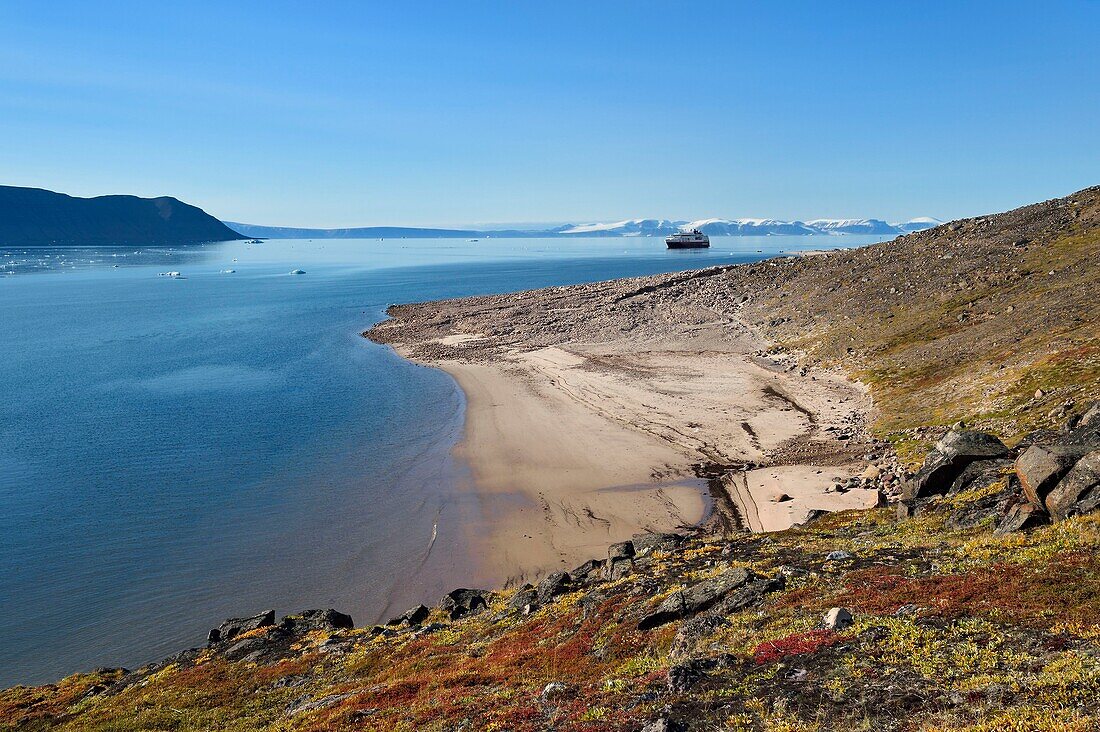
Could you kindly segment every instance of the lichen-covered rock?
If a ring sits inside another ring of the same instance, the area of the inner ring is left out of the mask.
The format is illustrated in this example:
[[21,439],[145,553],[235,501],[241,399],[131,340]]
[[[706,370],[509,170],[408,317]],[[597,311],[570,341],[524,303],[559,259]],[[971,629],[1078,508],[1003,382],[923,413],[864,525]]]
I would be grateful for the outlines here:
[[626,541],[613,544],[608,548],[608,558],[609,562],[613,562],[624,559],[631,559],[636,555],[635,544],[631,541]]
[[1001,536],[1018,531],[1026,531],[1049,523],[1049,518],[1042,508],[1029,502],[1021,502],[1012,506],[1008,512],[998,524],[994,532],[997,536]]
[[680,547],[683,543],[685,537],[679,534],[671,533],[652,533],[633,537],[632,543],[636,556],[643,556],[655,550],[672,551]]
[[1088,450],[1084,445],[1072,444],[1034,445],[1027,448],[1015,461],[1015,470],[1025,494],[1029,501],[1038,506],[1043,506],[1046,496],[1062,478]]
[[690,616],[709,608],[737,589],[747,584],[753,577],[752,573],[743,568],[733,568],[718,576],[675,592],[668,596],[652,611],[646,614],[639,620],[638,627],[642,630],[648,630],[678,619]]
[[492,593],[486,590],[479,589],[459,588],[446,594],[439,603],[439,608],[448,613],[450,619],[455,620],[473,615],[487,609]]
[[1100,428],[1100,402],[1095,402],[1085,411],[1077,422],[1077,427],[1090,429],[1095,428]]
[[514,613],[518,612],[526,615],[538,608],[539,604],[538,593],[535,588],[528,584],[518,590],[508,603],[508,613]]
[[949,433],[936,444],[925,460],[917,474],[906,485],[903,492],[903,499],[909,500],[944,494],[948,491],[955,479],[972,463],[979,460],[989,460],[1007,457],[1011,452],[998,438],[990,434],[973,431],[959,431]]
[[224,621],[219,627],[209,632],[207,641],[209,646],[230,641],[236,637],[257,629],[274,625],[275,610],[269,610],[253,616],[242,618],[231,618]]
[[570,590],[572,586],[572,579],[568,572],[558,571],[551,574],[539,582],[536,589],[536,593],[539,603],[544,604],[558,595],[564,594]]
[[1046,506],[1052,517],[1057,520],[1063,520],[1075,515],[1090,513],[1100,508],[1100,450],[1095,450],[1081,457],[1049,493],[1046,497]]
[[398,625],[419,626],[430,616],[430,610],[427,606],[420,604],[408,610],[404,613],[388,621],[387,625],[393,626]]
[[330,608],[331,609],[313,609],[304,611],[296,615],[285,616],[280,622],[280,626],[296,634],[302,634],[312,631],[332,631],[344,629],[350,629],[354,627],[353,619],[348,615]]

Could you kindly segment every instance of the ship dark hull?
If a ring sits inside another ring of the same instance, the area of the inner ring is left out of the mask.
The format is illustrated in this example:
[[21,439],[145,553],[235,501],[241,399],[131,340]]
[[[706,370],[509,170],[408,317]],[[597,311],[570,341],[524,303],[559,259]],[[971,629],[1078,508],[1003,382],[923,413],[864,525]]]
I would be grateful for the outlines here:
[[702,248],[709,248],[710,246],[709,242],[670,242],[666,241],[666,244],[669,249],[679,249]]

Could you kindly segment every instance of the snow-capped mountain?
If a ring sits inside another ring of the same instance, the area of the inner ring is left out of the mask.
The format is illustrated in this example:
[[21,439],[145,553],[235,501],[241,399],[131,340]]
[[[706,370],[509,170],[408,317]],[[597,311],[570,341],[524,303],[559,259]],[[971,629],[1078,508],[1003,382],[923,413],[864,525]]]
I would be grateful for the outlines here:
[[907,233],[935,227],[940,225],[944,222],[931,217],[918,217],[904,222],[894,223],[891,225],[902,232]]
[[818,219],[806,222],[805,225],[811,229],[821,233],[834,234],[890,234],[899,233],[897,229],[885,221],[870,218],[862,219]]
[[709,235],[720,236],[798,235],[808,235],[818,233],[800,222],[787,222],[771,219],[751,218],[725,219],[712,218],[685,223],[684,228],[695,228]]
[[555,233],[570,235],[599,236],[607,235],[620,236],[650,236],[665,235],[677,231],[679,226],[685,223],[661,219],[630,219],[622,221],[607,223],[595,223],[575,225],[565,225],[552,230]]
[[576,236],[666,236],[681,230],[695,228],[711,236],[819,235],[861,234],[866,235],[896,235],[939,225],[937,220],[926,217],[909,220],[901,224],[890,224],[883,220],[870,218],[856,219],[818,219],[810,221],[786,221],[763,218],[741,218],[733,219],[711,218],[690,221],[659,219],[630,219],[616,222],[567,225],[555,228],[549,233]]

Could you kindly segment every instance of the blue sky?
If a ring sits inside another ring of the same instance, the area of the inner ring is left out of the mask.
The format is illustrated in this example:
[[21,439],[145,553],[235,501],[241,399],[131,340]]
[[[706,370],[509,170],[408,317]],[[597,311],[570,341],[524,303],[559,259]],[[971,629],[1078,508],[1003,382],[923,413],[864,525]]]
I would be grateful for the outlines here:
[[477,222],[610,220],[638,216],[681,218],[756,216],[802,218],[853,216],[950,218],[1010,208],[1100,183],[1100,3],[676,2],[223,3],[0,2],[0,182],[84,194],[176,195],[222,218],[263,224],[312,226],[465,224]]

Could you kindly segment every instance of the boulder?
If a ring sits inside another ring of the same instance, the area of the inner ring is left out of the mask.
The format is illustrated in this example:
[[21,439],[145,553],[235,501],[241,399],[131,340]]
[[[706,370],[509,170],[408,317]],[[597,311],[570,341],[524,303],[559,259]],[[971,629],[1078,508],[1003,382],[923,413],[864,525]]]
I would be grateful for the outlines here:
[[621,558],[609,559],[603,568],[602,573],[603,579],[610,581],[618,580],[631,572],[633,568],[633,558],[623,557]]
[[1082,414],[1076,425],[1079,428],[1100,428],[1100,402],[1095,402]]
[[673,551],[677,549],[683,544],[684,538],[682,535],[673,533],[652,533],[634,537],[632,543],[636,556],[643,556],[654,550]]
[[994,530],[995,535],[1002,536],[1018,531],[1026,531],[1049,523],[1049,518],[1042,508],[1031,503],[1024,502],[1013,505]]
[[570,574],[575,582],[584,582],[588,580],[590,576],[597,575],[599,571],[605,564],[605,560],[589,560],[571,571]]
[[736,590],[720,601],[716,607],[716,612],[722,615],[727,615],[761,603],[765,594],[785,588],[786,579],[783,575],[773,579],[765,578],[752,580]]
[[754,578],[751,572],[743,568],[732,568],[718,576],[673,593],[667,597],[653,610],[646,614],[639,620],[638,627],[642,630],[648,630],[673,621],[693,615],[709,608]]
[[511,613],[517,612],[527,615],[539,607],[538,594],[535,588],[528,584],[517,591],[508,604],[508,611]]
[[396,625],[419,626],[430,616],[430,610],[427,606],[420,604],[408,610],[404,613],[388,621],[387,625],[393,626]]
[[672,643],[669,654],[670,659],[676,661],[691,657],[694,653],[698,644],[703,640],[711,636],[723,627],[729,624],[725,617],[716,613],[706,613],[685,621],[678,629]]
[[538,601],[541,605],[549,602],[552,598],[565,593],[571,589],[572,585],[572,578],[567,572],[559,571],[551,574],[538,583],[536,591]]
[[989,460],[1007,457],[1011,451],[997,438],[990,434],[973,431],[959,431],[949,433],[936,444],[925,460],[917,474],[905,486],[902,497],[907,500],[945,494],[953,482],[969,464],[979,460]]
[[626,541],[613,544],[608,548],[608,558],[609,562],[613,562],[624,559],[632,559],[636,554],[635,546],[632,541]]
[[1015,461],[1015,470],[1027,499],[1037,506],[1043,506],[1045,498],[1050,491],[1088,450],[1085,446],[1077,444],[1061,444],[1048,446],[1034,445],[1028,447]]
[[487,609],[491,595],[489,591],[478,589],[458,588],[446,594],[439,603],[439,608],[448,613],[451,620],[455,620],[473,615]]
[[287,630],[297,634],[302,634],[317,630],[329,632],[344,629],[350,629],[355,626],[351,616],[332,609],[311,609],[292,616],[286,616],[281,620],[280,625]]
[[1018,501],[1020,494],[1018,482],[1013,477],[1004,489],[994,494],[986,495],[968,502],[954,510],[946,520],[946,527],[954,530],[971,529],[987,522],[997,523],[1006,515],[1012,505]]
[[224,652],[225,658],[231,661],[245,660],[251,662],[258,661],[263,655],[268,645],[267,639],[258,637],[250,637],[238,641],[229,646]]
[[829,610],[823,618],[823,624],[824,628],[835,631],[840,632],[844,631],[854,623],[854,619],[851,613],[848,609],[840,607],[834,607]]
[[682,664],[674,665],[669,668],[666,675],[667,688],[674,693],[683,693],[689,690],[697,683],[704,678],[709,670],[714,665],[704,660],[695,660]]
[[993,460],[981,460],[968,464],[951,483],[946,492],[948,494],[958,493],[980,485],[988,485],[1000,479],[1004,473],[1010,472],[1014,463],[1008,459],[995,459]]
[[208,646],[223,642],[227,642],[240,635],[257,629],[274,625],[275,610],[269,610],[254,616],[243,618],[230,618],[223,622],[219,627],[210,631],[208,635]]
[[1100,508],[1100,450],[1094,450],[1084,455],[1077,462],[1053,488],[1046,497],[1046,506],[1054,520],[1063,520],[1072,516],[1089,513]]

